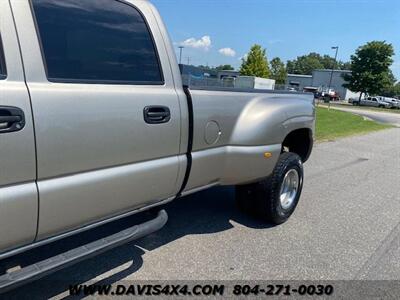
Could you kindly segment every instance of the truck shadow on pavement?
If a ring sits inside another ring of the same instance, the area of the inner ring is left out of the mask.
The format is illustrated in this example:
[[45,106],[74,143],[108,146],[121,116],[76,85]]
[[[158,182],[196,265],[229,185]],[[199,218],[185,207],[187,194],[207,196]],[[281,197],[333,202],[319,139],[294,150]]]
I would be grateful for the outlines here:
[[[273,226],[239,211],[234,204],[234,187],[218,187],[176,200],[169,204],[165,208],[169,216],[169,220],[166,226],[159,231],[148,236],[117,248],[52,274],[42,279],[9,292],[3,295],[0,294],[0,298],[11,299],[26,299],[49,298],[64,293],[61,297],[76,299],[82,298],[83,296],[70,296],[68,290],[70,285],[81,284],[112,284],[122,280],[138,271],[144,263],[142,255],[147,251],[151,251],[187,235],[208,234],[216,233],[228,230],[234,227],[231,221],[253,229],[265,229]],[[97,239],[103,235],[119,231],[140,221],[144,214],[133,216],[124,219],[52,244],[35,249],[21,255],[7,259],[0,263],[2,271],[16,264],[27,265]]]

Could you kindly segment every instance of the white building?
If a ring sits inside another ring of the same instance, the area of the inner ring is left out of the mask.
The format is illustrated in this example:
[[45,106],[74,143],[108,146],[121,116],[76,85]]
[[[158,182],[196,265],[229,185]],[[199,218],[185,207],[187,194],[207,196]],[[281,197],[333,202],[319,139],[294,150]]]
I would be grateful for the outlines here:
[[255,89],[270,90],[274,90],[275,88],[275,80],[271,79],[262,78],[251,76],[240,76],[235,79],[235,86],[236,88]]
[[317,69],[319,70],[314,70],[312,75],[306,75],[288,74],[287,80],[286,84],[290,87],[294,87],[301,91],[305,88],[318,88],[318,90],[323,91],[328,89],[331,73],[332,75],[332,82],[330,88],[335,90],[341,98],[347,100],[350,98],[357,98],[359,95],[359,93],[355,93],[343,87],[344,82],[343,75],[351,73],[351,71],[347,70],[334,70],[334,71],[327,69]]

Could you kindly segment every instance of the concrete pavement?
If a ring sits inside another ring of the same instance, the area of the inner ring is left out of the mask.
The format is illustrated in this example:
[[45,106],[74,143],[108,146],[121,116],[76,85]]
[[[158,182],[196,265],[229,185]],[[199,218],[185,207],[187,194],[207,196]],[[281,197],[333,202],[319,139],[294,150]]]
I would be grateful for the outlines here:
[[[240,212],[234,207],[234,190],[230,187],[217,188],[190,196],[170,204],[167,209],[170,219],[167,225],[159,232],[49,276],[44,281],[31,284],[9,294],[19,298],[27,295],[40,297],[67,296],[66,290],[71,283],[94,282],[112,284],[122,280],[222,279],[226,280],[317,279],[341,280],[358,279],[400,279],[400,201],[399,192],[400,168],[400,128],[395,128],[369,134],[316,145],[311,159],[305,166],[305,185],[301,201],[293,217],[284,225],[273,227]],[[96,233],[90,233],[32,253],[30,257],[59,251],[66,246],[93,237]],[[29,256],[24,255],[25,261],[29,261]]]
[[395,126],[400,127],[400,113],[386,112],[377,111],[359,108],[359,107],[355,108],[351,106],[347,105],[340,105],[342,106],[334,105],[336,106],[331,106],[331,109],[334,109],[353,113],[358,115],[363,116],[378,122],[382,123],[391,124]]

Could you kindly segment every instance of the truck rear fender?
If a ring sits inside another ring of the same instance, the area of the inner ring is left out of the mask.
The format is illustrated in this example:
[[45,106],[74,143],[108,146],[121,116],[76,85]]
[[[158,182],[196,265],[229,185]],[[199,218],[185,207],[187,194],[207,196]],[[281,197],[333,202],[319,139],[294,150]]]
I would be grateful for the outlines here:
[[290,97],[290,98],[278,95],[272,98],[260,96],[252,100],[242,111],[236,123],[231,136],[231,145],[251,145],[255,146],[262,145],[267,145],[282,144],[286,137],[293,131],[303,128],[309,128],[313,133],[315,124],[315,109],[312,101],[310,101],[310,97],[305,97],[301,95],[295,95],[299,98]]

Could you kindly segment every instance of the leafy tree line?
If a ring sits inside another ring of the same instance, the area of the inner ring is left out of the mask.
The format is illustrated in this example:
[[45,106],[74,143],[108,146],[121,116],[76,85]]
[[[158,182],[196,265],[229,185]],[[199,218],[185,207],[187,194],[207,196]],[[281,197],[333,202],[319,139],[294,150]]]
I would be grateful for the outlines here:
[[239,72],[244,75],[275,79],[277,84],[284,84],[288,73],[311,75],[314,69],[334,69],[349,70],[352,72],[343,76],[346,82],[343,86],[354,92],[360,92],[360,98],[365,94],[391,96],[400,95],[400,82],[397,81],[390,68],[393,62],[394,50],[392,45],[383,41],[371,41],[357,49],[350,62],[335,61],[335,59],[327,55],[322,56],[317,53],[312,53],[297,57],[297,59],[287,62],[286,66],[279,58],[274,58],[268,63],[266,52],[260,45],[254,45],[247,56],[242,61],[242,65]]
[[[311,75],[313,70],[318,69],[332,69],[330,68],[348,69],[351,63],[338,62],[335,64],[335,59],[327,55],[320,56],[320,54],[314,53],[297,57],[297,59],[289,61],[285,64],[279,57],[275,57],[269,63],[266,52],[266,49],[263,49],[261,45],[256,44],[252,46],[249,52],[242,60],[242,64],[239,71],[244,76],[255,76],[263,78],[268,78],[275,79],[277,84],[285,84],[288,73],[293,74]],[[219,71],[222,70],[234,70],[234,67],[230,65],[222,65],[217,67],[201,66],[200,67],[209,70]]]
[[346,62],[338,61],[336,63],[334,58],[328,55],[321,55],[317,53],[313,52],[306,55],[300,56],[293,60],[289,60],[287,63],[287,67],[288,73],[293,74],[312,75],[312,72],[317,69],[333,69],[331,68],[342,70],[349,70],[350,66],[350,62]]
[[232,65],[228,64],[224,64],[226,65],[222,65],[215,67],[213,67],[201,65],[197,66],[197,67],[207,70],[214,71],[231,70],[235,70],[235,69]]
[[350,67],[350,62],[344,62],[340,61],[336,62],[334,58],[327,55],[321,55],[317,53],[312,53],[298,57],[294,60],[289,60],[286,64],[278,57],[273,58],[269,64],[266,54],[266,50],[259,45],[254,45],[246,57],[242,61],[242,65],[240,69],[240,74],[247,76],[255,76],[265,78],[270,78],[275,79],[277,84],[285,84],[288,73],[293,74],[311,75],[315,69],[349,69]]
[[[271,60],[269,64],[266,54],[266,49],[264,49],[259,45],[253,45],[248,54],[245,58],[242,59],[242,64],[239,71],[244,76],[254,76],[264,78],[268,78],[275,79],[277,84],[284,84],[286,80],[287,75],[286,68],[285,64],[277,57]],[[214,67],[200,65],[197,67],[207,70],[214,71],[231,70],[235,70],[234,66],[227,64]]]
[[[344,62],[340,61],[336,62],[334,58],[327,55],[323,55],[313,52],[306,55],[300,56],[293,60],[289,60],[286,64],[278,57],[273,58],[270,62],[268,62],[266,50],[259,45],[253,45],[248,53],[242,60],[242,64],[239,71],[244,76],[254,76],[275,79],[277,84],[285,84],[288,73],[295,74],[311,75],[315,69],[333,69],[348,70],[353,71],[349,74],[344,75],[345,87],[355,92],[361,92],[360,98],[366,94],[371,94],[389,96],[400,95],[400,82],[397,81],[389,67],[393,62],[394,50],[392,45],[383,41],[372,41],[358,48],[352,57],[350,62]],[[231,65],[222,65],[215,68],[203,67],[214,70],[235,70]]]

